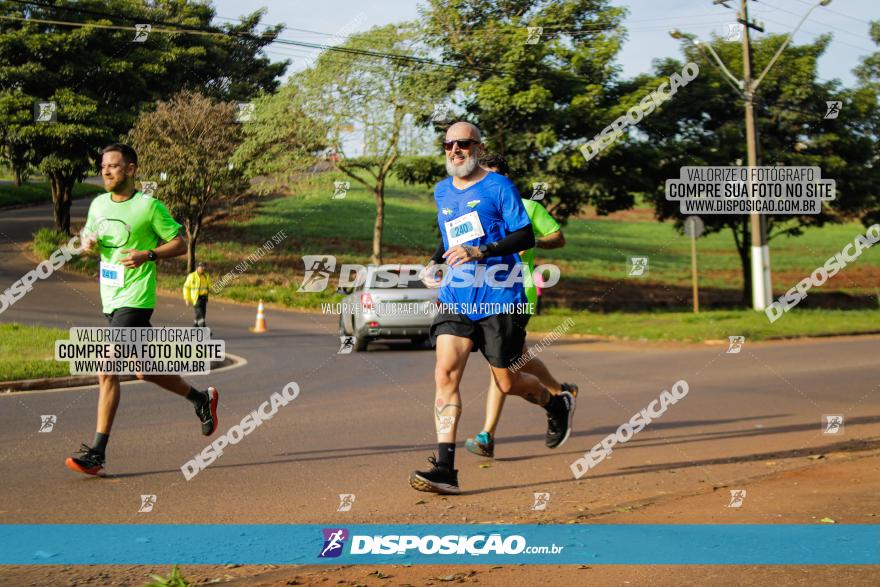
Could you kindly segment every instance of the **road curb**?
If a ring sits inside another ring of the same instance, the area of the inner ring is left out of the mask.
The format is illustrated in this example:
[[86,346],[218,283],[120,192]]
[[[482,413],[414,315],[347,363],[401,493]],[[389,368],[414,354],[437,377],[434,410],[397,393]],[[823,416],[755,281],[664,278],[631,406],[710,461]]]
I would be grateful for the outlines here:
[[[0,381],[0,393],[10,393],[28,391],[43,391],[82,387],[98,386],[98,376],[69,376],[67,377],[43,378],[36,379],[5,381]],[[217,361],[211,363],[211,374],[218,372],[243,366],[247,364],[247,360],[239,356],[227,353],[223,362]],[[136,377],[132,375],[119,376],[120,382],[137,381]]]

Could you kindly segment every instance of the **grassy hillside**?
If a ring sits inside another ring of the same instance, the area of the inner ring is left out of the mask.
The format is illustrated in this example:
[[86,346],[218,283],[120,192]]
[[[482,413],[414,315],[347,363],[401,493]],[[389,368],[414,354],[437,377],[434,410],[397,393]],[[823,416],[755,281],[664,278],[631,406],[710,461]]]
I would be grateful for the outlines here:
[[[535,318],[531,330],[550,331],[570,314],[576,317],[572,333],[635,338],[682,340],[726,339],[731,334],[743,334],[752,339],[781,336],[875,331],[880,321],[877,286],[880,282],[880,251],[871,249],[818,290],[813,290],[803,304],[772,325],[759,313],[738,307],[742,281],[739,263],[729,231],[698,240],[702,313],[698,318],[690,314],[690,251],[687,239],[676,232],[671,223],[657,223],[645,207],[606,218],[586,217],[572,220],[564,227],[567,244],[562,250],[539,250],[538,263],[552,262],[560,266],[562,278],[559,285],[544,292],[547,315]],[[229,215],[209,221],[198,247],[198,259],[208,262],[208,271],[215,283],[231,275],[218,297],[253,303],[259,300],[292,308],[315,309],[323,302],[338,299],[334,279],[322,293],[297,293],[304,271],[302,255],[323,254],[336,256],[338,263],[369,263],[375,208],[372,194],[354,183],[344,199],[333,200],[333,181],[345,178],[321,173],[316,184],[288,196],[261,200],[237,207]],[[432,192],[391,181],[387,187],[384,262],[423,263],[439,241]],[[803,237],[778,239],[770,243],[776,296],[791,287],[865,230],[857,222],[806,230]],[[181,258],[160,263],[159,285],[164,289],[178,295],[186,268]],[[647,278],[627,277],[627,260],[630,255],[651,258]],[[88,262],[70,265],[94,274],[96,263]],[[50,235],[43,235],[41,251],[52,251]],[[284,239],[272,248],[264,246],[283,230]],[[817,305],[849,311],[810,310]]]

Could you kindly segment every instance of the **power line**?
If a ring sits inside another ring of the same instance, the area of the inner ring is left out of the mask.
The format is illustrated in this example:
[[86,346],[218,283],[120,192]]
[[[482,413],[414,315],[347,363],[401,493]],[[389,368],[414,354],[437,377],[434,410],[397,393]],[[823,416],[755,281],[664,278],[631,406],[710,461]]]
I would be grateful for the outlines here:
[[[505,77],[510,76],[510,72],[483,66],[442,62],[426,58],[396,53],[386,53],[368,50],[276,38],[270,43],[369,57],[392,60],[417,65],[426,65],[464,71],[477,71]],[[142,20],[152,23],[162,24],[174,27],[174,29],[151,28],[151,32],[175,34],[176,33],[188,33],[209,36],[232,37],[253,40],[263,40],[263,37],[247,33],[220,30],[214,27],[198,27],[154,19],[142,19],[97,11],[90,10],[81,12],[104,17],[119,18],[141,24]],[[87,22],[79,22],[6,16],[0,15],[0,19],[80,27],[90,27],[114,30],[135,30],[131,27],[115,25],[105,25]],[[584,79],[574,75],[560,72],[523,79],[550,81],[557,79],[567,79],[581,83],[585,83]],[[35,5],[53,9],[58,8],[75,12],[80,10],[73,7],[58,7],[33,0],[8,0],[23,5]]]
[[[674,21],[681,24],[682,19],[690,20],[695,19],[706,19],[717,20],[717,15],[707,13],[699,15],[674,16],[635,20],[626,20],[621,22],[621,26],[631,23],[657,23],[657,26],[652,28],[626,27],[626,32],[647,32],[666,29],[668,25],[661,21]],[[585,24],[578,27],[567,27],[563,25],[543,25],[539,26],[546,31],[555,31],[574,36],[582,34],[596,34],[616,30],[619,26],[610,27],[606,24]],[[476,29],[468,32],[468,34],[482,36],[521,35],[523,30],[531,27],[530,25],[514,26],[506,25],[495,31],[487,29]],[[299,28],[283,26],[281,30],[306,33],[310,35],[333,37],[338,36],[338,33],[330,33]],[[236,18],[220,16],[214,16],[218,19],[233,22],[242,22],[242,18]],[[370,34],[381,36],[381,32],[375,31]],[[703,23],[683,23],[686,24],[712,24],[708,22]]]
[[[869,24],[869,22],[866,22],[860,19],[834,10],[826,7],[823,9],[827,12],[835,14],[839,16],[851,19],[862,24]],[[806,0],[796,0],[802,4],[811,5],[812,3]]]
[[[841,40],[837,39],[836,42],[842,45],[870,53],[874,51],[875,49],[868,48],[851,44]],[[790,26],[789,24],[784,22],[778,21],[768,18],[766,18],[767,21],[784,26]],[[805,29],[801,29],[802,32],[810,34],[818,37],[821,33],[819,33]]]
[[[272,43],[359,55],[401,61],[416,64],[450,68],[464,70],[474,70],[497,74],[503,76],[509,74],[500,70],[472,65],[462,65],[447,63],[409,55],[381,52],[283,39],[276,38]],[[189,33],[210,36],[233,37],[252,40],[263,40],[263,37],[246,33],[238,33],[209,28],[202,28],[163,21],[144,19],[151,23],[166,24],[180,28],[170,29],[152,28],[151,32],[175,34],[180,33]],[[80,27],[89,27],[113,30],[136,30],[131,27],[116,25],[104,25],[95,23],[19,17],[0,15],[0,18],[8,20]],[[17,0],[7,0],[21,4],[35,4],[52,8],[56,7],[31,1]],[[119,18],[120,16],[94,11],[87,11],[91,14]],[[135,21],[134,17],[121,17],[126,20]],[[68,6],[63,8],[71,10]]]
[[[271,44],[280,44],[272,52],[285,57],[299,57],[308,60],[316,55],[297,53],[303,49],[324,51],[395,60],[418,64],[445,67],[460,70],[476,70],[508,77],[510,73],[495,69],[441,62],[425,58],[393,53],[387,53],[285,39],[276,39]],[[211,36],[235,37],[261,41],[263,37],[245,33],[239,33],[212,28],[204,28],[153,19],[146,19],[151,23],[166,24],[180,28],[171,30],[165,29],[151,29],[151,32],[168,33],[172,34],[181,32]],[[131,27],[116,25],[103,25],[94,23],[15,17],[0,15],[1,19],[81,27],[90,27],[114,30],[135,30]],[[98,16],[117,18],[134,22],[141,17],[131,17],[90,10],[83,10],[78,8],[57,6],[31,0],[6,0],[15,3],[25,5],[35,5],[48,8],[65,10],[69,12],[80,12]],[[774,107],[811,116],[815,114],[789,108],[778,105],[772,106],[762,102],[761,105],[766,108]],[[576,76],[562,74],[548,77],[567,78],[583,83],[582,79]],[[280,49],[284,49],[295,53],[284,53]],[[540,76],[536,79],[545,79],[549,76]],[[298,29],[303,32],[318,32]],[[832,80],[822,80],[828,82]]]
[[[869,42],[873,42],[870,37],[863,33],[857,33],[841,27],[839,27],[829,23],[822,23],[824,26],[838,30],[859,38],[863,40],[868,40]],[[769,6],[773,8],[782,12],[796,16],[800,16],[799,14],[789,10],[779,7],[775,7],[764,2],[764,5]]]

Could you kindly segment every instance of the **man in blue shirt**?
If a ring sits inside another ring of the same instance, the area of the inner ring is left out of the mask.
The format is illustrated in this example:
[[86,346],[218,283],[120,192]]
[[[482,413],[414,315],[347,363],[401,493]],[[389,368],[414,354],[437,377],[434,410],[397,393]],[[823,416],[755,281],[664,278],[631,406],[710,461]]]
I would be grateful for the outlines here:
[[[523,284],[523,268],[517,252],[534,247],[535,239],[529,219],[516,188],[507,177],[484,170],[478,163],[483,147],[479,128],[469,123],[457,122],[448,129],[444,143],[448,178],[436,184],[435,194],[442,244],[425,273],[426,284],[442,287],[439,297],[441,309],[431,328],[431,335],[436,344],[435,387],[435,423],[438,441],[438,458],[428,458],[433,467],[427,471],[415,471],[410,476],[410,485],[417,490],[446,494],[460,494],[454,462],[456,433],[462,405],[459,386],[470,353],[479,349],[489,363],[498,388],[502,393],[517,395],[545,408],[551,426],[568,436],[575,407],[575,397],[567,391],[554,395],[534,376],[509,367],[520,357],[525,342],[525,327],[529,314]],[[444,261],[449,270],[438,280],[435,269]]]

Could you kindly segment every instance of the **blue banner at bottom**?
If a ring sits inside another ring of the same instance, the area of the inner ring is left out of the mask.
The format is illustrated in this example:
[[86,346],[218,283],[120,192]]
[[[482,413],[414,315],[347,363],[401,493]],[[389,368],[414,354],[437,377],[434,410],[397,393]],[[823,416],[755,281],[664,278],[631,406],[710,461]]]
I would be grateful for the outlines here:
[[416,525],[350,525],[338,526],[302,525],[43,525],[0,525],[0,564],[300,564],[589,564],[838,565],[880,565],[880,525]]

